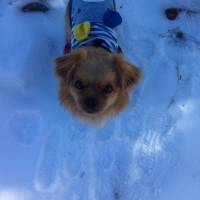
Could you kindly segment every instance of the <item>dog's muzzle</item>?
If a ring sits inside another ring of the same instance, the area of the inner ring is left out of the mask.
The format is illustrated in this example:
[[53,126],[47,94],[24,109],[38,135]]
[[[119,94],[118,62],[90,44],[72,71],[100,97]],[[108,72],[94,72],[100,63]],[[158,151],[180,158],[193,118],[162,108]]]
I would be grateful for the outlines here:
[[99,108],[99,102],[98,98],[94,97],[88,97],[84,99],[84,110],[88,113],[92,114],[98,112]]

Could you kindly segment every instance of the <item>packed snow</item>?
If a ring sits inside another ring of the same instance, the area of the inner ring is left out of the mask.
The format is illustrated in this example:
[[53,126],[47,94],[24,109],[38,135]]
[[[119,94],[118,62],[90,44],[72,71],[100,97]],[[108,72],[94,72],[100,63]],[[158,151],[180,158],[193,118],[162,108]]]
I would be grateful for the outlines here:
[[[0,137],[0,200],[117,200],[200,200],[200,100],[200,55],[200,0],[194,0],[116,0],[118,10],[122,16],[124,23],[117,29],[120,44],[127,59],[143,69],[143,78],[135,93],[131,95],[131,102],[127,109],[115,118],[108,121],[104,126],[94,127],[81,122],[61,106],[58,99],[58,81],[54,73],[54,58],[62,54],[65,43],[64,12],[67,1],[61,0],[39,0],[50,8],[47,13],[37,12],[21,13],[21,7],[32,0],[1,0],[0,5]],[[165,15],[165,9],[172,7],[181,8],[191,12],[181,12],[175,20],[168,20]]]

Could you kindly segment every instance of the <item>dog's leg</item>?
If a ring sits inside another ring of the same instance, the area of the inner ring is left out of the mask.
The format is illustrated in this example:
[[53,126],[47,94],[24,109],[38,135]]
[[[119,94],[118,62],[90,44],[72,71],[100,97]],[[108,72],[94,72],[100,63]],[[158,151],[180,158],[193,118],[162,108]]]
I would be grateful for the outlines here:
[[71,4],[71,0],[70,0],[66,9],[65,14],[65,26],[66,40],[66,44],[64,50],[64,54],[69,54],[71,51],[71,21],[70,17],[71,13],[70,12]]
[[67,43],[70,43],[71,31],[71,26],[70,11],[70,5],[71,1],[70,1],[67,7],[65,14],[65,20],[66,24],[65,25],[65,30],[67,35],[67,39],[66,37],[67,40]]
[[116,4],[115,0],[113,0],[114,10],[115,12],[116,10]]

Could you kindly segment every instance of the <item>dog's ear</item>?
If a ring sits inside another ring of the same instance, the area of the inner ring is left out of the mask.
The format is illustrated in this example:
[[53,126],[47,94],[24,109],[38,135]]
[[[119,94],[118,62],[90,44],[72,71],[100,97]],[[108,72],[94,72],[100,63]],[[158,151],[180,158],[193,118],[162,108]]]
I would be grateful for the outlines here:
[[78,49],[67,55],[62,56],[55,59],[56,69],[55,67],[55,72],[59,78],[64,79],[66,79],[71,73],[75,68],[76,64],[77,64],[81,61],[85,60],[87,57],[87,52],[83,49]]
[[122,87],[128,90],[130,90],[136,85],[137,85],[141,78],[142,74],[142,70],[134,65],[129,63],[123,59],[123,57],[121,55],[117,54],[118,55],[114,55],[114,62],[118,72],[122,77],[121,76],[121,81]]

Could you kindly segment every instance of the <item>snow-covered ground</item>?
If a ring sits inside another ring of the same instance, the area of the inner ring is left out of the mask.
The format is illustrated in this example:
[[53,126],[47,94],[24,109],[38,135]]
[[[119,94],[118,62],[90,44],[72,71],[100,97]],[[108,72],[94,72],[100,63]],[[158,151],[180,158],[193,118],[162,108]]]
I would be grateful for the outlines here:
[[[60,106],[57,95],[58,87],[58,82],[54,74],[53,58],[62,54],[65,41],[64,24],[64,11],[65,5],[63,0],[50,0],[42,1],[48,4],[50,11],[46,13],[21,13],[20,8],[29,0],[0,0],[0,11],[0,200],[124,200],[200,200],[200,194],[200,93],[200,30],[200,0],[117,0],[117,7],[123,18],[123,24],[118,30],[120,43],[127,59],[142,67],[144,74],[143,79],[134,95],[128,108],[116,118],[111,120],[103,127],[95,128],[81,122],[74,118]],[[197,12],[193,13],[182,12],[175,21],[170,21],[165,17],[164,10],[169,7],[179,7]],[[179,31],[185,32],[183,37],[177,37]]]

